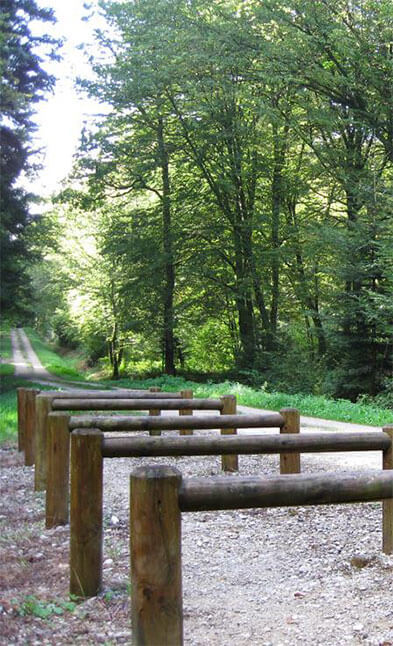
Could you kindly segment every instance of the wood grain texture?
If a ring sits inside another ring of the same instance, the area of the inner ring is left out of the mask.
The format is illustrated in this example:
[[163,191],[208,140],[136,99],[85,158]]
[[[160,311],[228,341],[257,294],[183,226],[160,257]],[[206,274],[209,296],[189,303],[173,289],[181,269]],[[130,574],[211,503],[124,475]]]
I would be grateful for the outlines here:
[[102,571],[103,511],[102,507],[103,493],[103,467],[101,443],[103,434],[97,429],[90,430],[78,430],[73,432],[71,438],[71,468],[70,521],[70,593],[79,597],[87,597],[96,596],[101,589]]
[[[280,413],[284,420],[284,425],[280,428],[280,433],[291,434],[300,434],[300,415],[298,410],[293,408],[285,408],[280,410]],[[300,453],[280,453],[280,474],[288,474],[299,473],[301,472]]]
[[69,419],[69,415],[49,415],[48,422],[47,463],[46,498],[46,528],[51,528],[60,525],[67,524],[69,519],[69,471],[70,449],[70,435],[68,423]]
[[[237,406],[236,397],[233,395],[226,395],[221,397],[222,407],[221,412],[222,416],[235,416],[237,412]],[[221,467],[224,472],[233,472],[238,471],[238,455],[234,454],[225,455],[227,454],[221,456]],[[237,432],[237,426],[229,427],[229,428],[221,426],[221,435],[235,435]]]
[[[179,408],[179,415],[183,416],[187,415],[191,416],[193,414],[192,410],[196,410],[200,409],[197,402],[202,402],[202,404],[206,405],[211,405],[213,410],[216,409],[221,410],[216,405],[220,406],[221,402],[218,400],[193,400],[193,390],[182,390],[181,393],[183,401],[184,408]],[[193,429],[183,429],[179,431],[181,436],[193,435]],[[207,410],[207,406],[204,408],[200,408]]]
[[[393,486],[392,484],[391,499],[384,500],[383,505],[383,552],[387,554],[393,554]],[[389,436],[390,440],[391,440],[390,447],[385,450],[383,454],[383,469],[388,470],[393,474],[393,425],[390,425],[383,428],[384,433]]]
[[136,646],[180,646],[183,642],[182,592],[181,569],[181,516],[178,503],[178,496],[181,480],[181,472],[171,467],[159,466],[137,468],[130,476],[130,540],[131,576],[131,608],[133,643]]

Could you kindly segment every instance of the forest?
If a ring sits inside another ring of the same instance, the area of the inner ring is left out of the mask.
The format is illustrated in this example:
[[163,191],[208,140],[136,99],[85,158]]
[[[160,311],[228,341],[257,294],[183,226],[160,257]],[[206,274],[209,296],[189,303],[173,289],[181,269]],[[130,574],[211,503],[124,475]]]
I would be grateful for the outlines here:
[[102,104],[102,110],[84,130],[71,174],[39,218],[30,214],[33,197],[17,185],[21,171],[35,171],[30,143],[34,127],[34,106],[56,82],[45,70],[45,60],[62,55],[51,35],[29,40],[29,21],[42,21],[49,35],[55,12],[39,9],[33,0],[6,0],[0,27],[0,62],[7,72],[2,80],[1,224],[3,318],[14,324],[33,325],[40,333],[84,357],[86,367],[110,376],[185,375],[200,380],[235,378],[244,383],[291,393],[301,392],[353,400],[369,399],[393,406],[393,5],[391,0],[167,0],[104,1],[90,7],[106,20],[106,29],[97,29],[95,45],[80,52],[90,60],[91,76],[75,80],[82,93]]

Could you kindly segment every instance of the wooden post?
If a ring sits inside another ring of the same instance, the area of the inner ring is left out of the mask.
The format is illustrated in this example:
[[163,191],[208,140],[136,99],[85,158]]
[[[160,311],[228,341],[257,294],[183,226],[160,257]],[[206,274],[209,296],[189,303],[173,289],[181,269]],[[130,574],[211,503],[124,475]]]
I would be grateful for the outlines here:
[[24,451],[25,420],[25,414],[26,388],[22,387],[17,387],[17,408],[18,430],[18,451]]
[[178,499],[182,477],[179,471],[171,466],[155,466],[137,468],[130,476],[130,539],[132,643],[136,646],[180,646],[183,642],[182,592],[181,569],[181,516]]
[[[191,390],[182,390],[181,393],[181,398],[186,399],[192,399],[193,397],[193,391]],[[193,413],[192,409],[181,409],[183,410],[179,410],[179,415],[192,415]],[[193,435],[193,430],[191,429],[182,429],[184,430],[180,430],[180,435]]]
[[51,528],[60,525],[67,524],[69,519],[69,460],[70,446],[69,415],[55,414],[49,415],[48,424],[47,462],[46,497],[46,528]]
[[[393,554],[393,490],[392,493],[392,498],[383,501],[383,552],[387,554]],[[391,439],[391,447],[383,452],[383,469],[393,469],[393,425],[390,425],[383,428],[383,430]]]
[[40,391],[36,389],[26,389],[25,394],[25,401],[24,405],[25,409],[24,424],[24,448],[25,466],[32,466],[35,462],[35,452],[36,434],[35,430],[36,426],[36,397]]
[[70,532],[70,593],[79,597],[89,597],[96,596],[100,590],[102,579],[102,552],[103,518],[102,502],[103,496],[103,463],[101,447],[102,441],[102,432],[95,429],[90,430],[76,430],[71,435],[71,479]]
[[[284,419],[284,425],[280,428],[280,433],[300,433],[300,415],[298,409],[288,408],[280,409],[280,413]],[[280,456],[280,474],[295,474],[301,472],[300,459],[300,453],[282,453]]]
[[[223,407],[221,411],[221,415],[236,415],[237,408],[236,401],[236,397],[233,395],[225,395],[220,398],[223,404]],[[238,455],[221,455],[221,462],[222,470],[230,472],[238,471]],[[221,428],[221,434],[224,435],[230,434],[228,435],[236,434],[237,430],[233,428]]]
[[40,394],[35,399],[35,483],[34,485],[35,491],[43,491],[46,487],[46,468],[48,416],[52,409],[52,401],[54,397],[50,396],[50,397]]
[[[149,411],[149,416],[159,416],[161,413],[161,411],[156,409],[152,409],[150,410]],[[149,433],[150,436],[159,436],[161,435],[161,431],[159,430],[150,430]],[[150,387],[148,392],[160,392],[162,388],[158,387]]]

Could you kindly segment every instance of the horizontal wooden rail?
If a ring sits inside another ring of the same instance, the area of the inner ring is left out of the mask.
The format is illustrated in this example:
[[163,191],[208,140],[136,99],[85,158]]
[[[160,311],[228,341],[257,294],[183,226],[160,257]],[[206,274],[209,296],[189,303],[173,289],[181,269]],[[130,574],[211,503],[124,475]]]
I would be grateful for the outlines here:
[[330,452],[353,451],[386,450],[391,446],[391,441],[388,435],[382,432],[358,433],[331,433],[327,432],[314,435],[294,435],[290,434],[251,436],[228,436],[206,437],[202,436],[157,438],[153,437],[103,437],[102,452],[104,458],[127,457],[197,455],[218,455],[235,453],[240,454],[274,454],[284,452]]
[[196,410],[222,410],[223,404],[221,400],[215,399],[187,399],[181,398],[177,399],[153,398],[147,398],[106,399],[91,399],[87,400],[81,399],[59,399],[55,398],[52,402],[52,410],[56,411],[77,410],[156,410],[181,410],[185,409]]
[[[147,390],[132,390],[88,392],[77,389],[70,391],[47,391],[35,397],[35,418],[34,427],[35,463],[34,486],[37,491],[46,490],[47,470],[48,415],[53,409],[53,401],[59,402],[58,410],[62,408],[61,402],[66,400],[72,402],[83,400],[83,410],[119,410],[118,400],[129,401],[131,397],[135,400],[145,400],[156,401],[157,398],[163,400],[184,398],[184,391],[177,393],[165,393],[155,386]],[[150,414],[156,413],[157,408],[149,409]],[[65,408],[76,410],[71,404]],[[124,410],[124,406],[120,406],[120,410]],[[103,396],[98,398],[99,392]],[[77,410],[82,410],[79,405]]]
[[137,399],[154,399],[158,398],[171,399],[177,399],[181,397],[181,392],[154,392],[146,390],[135,390],[95,391],[71,390],[73,391],[41,391],[40,395],[49,397],[52,399],[82,399],[86,400],[103,399],[126,399],[130,398]]
[[183,481],[179,494],[179,506],[182,511],[202,511],[249,508],[314,505],[378,501],[393,497],[393,471],[368,471],[367,472],[345,473],[303,474],[265,477],[264,478],[250,477],[241,478],[229,476],[224,479],[216,477],[202,478],[191,478]]
[[168,416],[162,417],[142,416],[138,417],[128,416],[118,416],[114,417],[104,416],[71,416],[69,422],[70,430],[86,428],[97,428],[105,432],[129,430],[136,431],[142,431],[154,429],[163,430],[180,430],[190,428],[199,430],[229,428],[258,428],[281,427],[284,422],[283,417],[277,413],[269,414],[227,415],[210,415],[197,418],[193,416]]
[[[131,617],[134,645],[139,646],[181,646],[183,642],[183,627],[181,565],[181,511],[211,511],[216,510],[347,503],[391,500],[393,495],[393,470],[349,473],[329,473],[309,475],[287,475],[259,478],[252,477],[202,478],[183,479],[179,470],[168,466],[149,465],[134,470],[130,478],[130,547],[131,569]],[[393,525],[391,515],[384,524],[392,536]],[[388,553],[387,546],[383,533],[383,549]]]

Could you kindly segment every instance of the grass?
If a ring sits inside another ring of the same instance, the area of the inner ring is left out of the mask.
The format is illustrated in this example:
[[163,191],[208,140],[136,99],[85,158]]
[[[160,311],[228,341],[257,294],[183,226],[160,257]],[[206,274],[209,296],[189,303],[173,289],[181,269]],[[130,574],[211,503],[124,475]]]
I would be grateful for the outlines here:
[[85,378],[77,369],[78,358],[72,358],[68,356],[60,356],[47,342],[43,341],[33,329],[29,328],[25,328],[25,331],[28,336],[32,346],[46,370],[55,376],[57,376],[65,379],[80,380],[84,382]]
[[2,325],[0,328],[0,361],[4,361],[5,363],[0,363],[0,377],[4,375],[10,375],[14,374],[14,366],[6,362],[12,361],[12,350],[10,334],[10,330],[9,326]]
[[[123,379],[116,381],[107,380],[102,386],[141,389],[158,386],[164,391],[172,392],[187,389],[192,389],[195,397],[216,397],[226,394],[236,394],[238,403],[246,406],[277,411],[285,407],[293,407],[299,409],[302,415],[325,419],[378,426],[382,426],[393,423],[393,410],[365,403],[353,403],[347,400],[334,400],[326,397],[306,394],[288,394],[280,392],[268,392],[263,389],[258,389],[235,382],[226,381],[219,383],[198,383],[179,377],[163,376],[147,379]],[[12,366],[0,364],[1,383],[0,394],[0,443],[15,442],[17,430],[16,397],[16,390],[18,386],[26,387],[27,381],[12,376]],[[27,332],[34,349],[45,367],[54,375],[80,381],[82,385],[89,386],[88,382],[83,383],[83,377],[74,368],[78,360],[60,356],[44,342],[39,337],[35,331],[29,329]],[[10,351],[9,336],[3,329],[1,337],[6,353]],[[46,389],[42,385],[34,384],[28,381],[28,386],[40,389]]]
[[61,615],[67,612],[73,612],[77,607],[76,602],[68,600],[54,600],[52,601],[42,600],[33,595],[27,595],[20,602],[13,600],[17,614],[21,616],[31,615],[42,619],[46,619],[54,615]]
[[46,387],[32,382],[28,382],[23,379],[5,375],[2,375],[0,382],[0,444],[9,443],[15,443],[17,436],[17,399],[16,388],[21,387],[28,387],[40,389],[46,389]]
[[306,394],[294,394],[290,395],[280,392],[268,392],[262,389],[256,389],[236,382],[208,383],[204,384],[188,381],[180,377],[161,376],[157,378],[142,380],[123,379],[110,383],[119,387],[132,388],[147,388],[151,386],[159,386],[166,391],[175,391],[188,388],[193,390],[195,397],[215,397],[225,394],[232,394],[236,395],[238,403],[247,406],[277,411],[285,407],[293,407],[299,409],[302,415],[332,420],[377,426],[382,426],[393,423],[393,410],[379,407],[373,405],[353,403],[347,400],[334,400],[326,397]]

